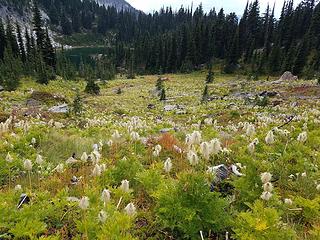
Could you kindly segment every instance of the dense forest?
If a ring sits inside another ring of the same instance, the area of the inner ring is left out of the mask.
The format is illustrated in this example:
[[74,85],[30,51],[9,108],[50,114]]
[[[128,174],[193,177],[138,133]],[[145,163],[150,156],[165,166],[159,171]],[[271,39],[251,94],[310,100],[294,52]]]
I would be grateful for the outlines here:
[[[320,72],[320,4],[313,0],[304,0],[295,8],[293,0],[285,1],[279,20],[274,17],[274,7],[270,6],[264,11],[260,9],[258,0],[248,2],[240,20],[235,13],[226,14],[223,9],[217,11],[213,8],[210,12],[205,13],[201,5],[195,9],[189,8],[180,8],[176,13],[169,7],[152,14],[147,14],[140,12],[118,11],[113,7],[105,8],[90,0],[39,0],[34,3],[27,1],[0,0],[0,5],[5,2],[23,14],[22,9],[27,6],[31,6],[33,13],[33,21],[34,29],[22,29],[24,26],[13,26],[10,20],[3,19],[0,23],[0,57],[2,61],[1,73],[6,71],[27,74],[39,73],[39,81],[45,83],[56,74],[71,78],[87,69],[89,73],[101,78],[113,78],[115,67],[120,67],[143,74],[148,73],[159,73],[190,72],[200,68],[208,63],[222,63],[222,71],[229,73],[240,71],[256,78],[262,74],[272,75],[288,70],[297,75],[303,75],[308,78],[312,78]],[[102,59],[98,70],[89,66],[73,66],[61,53],[58,59],[53,48],[48,32],[48,28],[61,33],[65,36],[77,33],[85,34],[90,33],[107,37],[106,45],[110,50],[110,54]],[[49,18],[45,20],[41,18],[40,8],[46,11]],[[1,84],[6,81],[4,72],[1,78]],[[26,71],[19,70],[13,71],[17,67]],[[19,64],[10,64],[14,61]]]

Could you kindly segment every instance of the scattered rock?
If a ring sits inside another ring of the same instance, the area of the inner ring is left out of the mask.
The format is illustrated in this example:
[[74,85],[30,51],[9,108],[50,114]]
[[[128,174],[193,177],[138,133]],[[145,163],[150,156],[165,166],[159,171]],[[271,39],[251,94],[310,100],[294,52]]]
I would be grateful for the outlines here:
[[167,111],[182,110],[184,110],[184,107],[180,105],[166,105],[165,107],[164,105],[164,110]]
[[185,110],[178,110],[177,112],[176,110],[176,115],[182,115],[187,114],[187,111]]
[[259,96],[264,97],[274,97],[278,95],[280,93],[273,91],[264,91],[260,93]]
[[286,71],[286,73],[285,71],[279,80],[280,81],[293,81],[298,80],[298,77],[293,75],[290,71]]
[[157,107],[153,104],[148,104],[147,108],[150,109],[155,109]]
[[61,105],[55,106],[49,109],[48,111],[54,113],[68,113],[69,109],[69,108],[68,104],[63,104]]
[[160,133],[165,134],[163,133],[167,133],[173,130],[172,128],[164,128],[166,129],[162,129],[161,128]]
[[0,85],[0,92],[4,91],[4,87]]
[[42,104],[38,101],[34,99],[28,99],[26,102],[26,106],[31,107],[36,107],[41,105]]
[[28,195],[24,193],[20,195],[20,199],[18,204],[17,207],[19,210],[24,204],[28,204],[30,203],[30,199]]

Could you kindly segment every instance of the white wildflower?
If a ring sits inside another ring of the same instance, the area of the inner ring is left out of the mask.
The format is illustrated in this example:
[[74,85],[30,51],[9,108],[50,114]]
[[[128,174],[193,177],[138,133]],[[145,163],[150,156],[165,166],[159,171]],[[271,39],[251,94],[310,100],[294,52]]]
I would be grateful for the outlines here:
[[261,174],[261,180],[263,184],[264,184],[271,181],[272,176],[271,173],[267,172],[265,172]]
[[194,131],[191,135],[191,140],[193,145],[199,145],[201,142],[202,137],[200,132],[198,131]]
[[286,198],[285,200],[284,198],[284,203],[288,205],[292,205],[293,203],[294,202],[290,199]]
[[189,161],[190,165],[191,165],[193,166],[198,164],[199,162],[198,156],[197,155],[194,151],[190,150],[187,154],[187,158]]
[[117,129],[112,135],[111,138],[114,143],[119,143],[121,140],[121,136],[118,131]]
[[135,132],[131,132],[130,136],[132,141],[136,141],[135,142],[140,140],[140,136],[139,133]]
[[305,172],[301,174],[301,177],[306,177],[307,175],[307,173]]
[[38,154],[36,158],[36,163],[41,166],[43,165],[44,161],[42,156]]
[[170,158],[169,158],[165,161],[164,166],[164,168],[165,172],[169,173],[171,171],[172,167],[172,163]]
[[22,191],[22,186],[20,185],[16,185],[14,189],[16,190],[14,191],[18,191],[16,192],[21,191]]
[[101,194],[101,199],[103,202],[105,206],[108,202],[109,202],[111,198],[111,194],[109,190],[105,189],[104,189]]
[[80,209],[85,210],[87,210],[89,206],[89,198],[87,197],[82,197],[79,203],[79,205]]
[[319,183],[316,187],[316,190],[319,191],[320,191],[320,185]]
[[127,180],[122,180],[120,188],[121,189],[125,192],[129,192],[129,181]]
[[136,214],[136,208],[133,203],[129,203],[124,209],[127,215],[128,214],[130,216],[132,216]]
[[57,165],[57,167],[52,171],[55,171],[59,173],[63,173],[64,169],[64,165],[62,164],[61,164]]
[[88,160],[88,156],[86,152],[83,152],[83,153],[81,157],[81,161],[86,162]]
[[200,151],[204,158],[207,160],[210,158],[211,150],[212,149],[209,143],[208,142],[204,142],[202,143],[201,143],[200,147]]
[[253,124],[249,124],[247,127],[246,131],[246,135],[249,137],[253,137],[255,134],[255,126]]
[[273,187],[272,183],[268,182],[264,184],[263,183],[263,188],[265,192],[272,192],[273,191]]
[[10,153],[7,153],[5,160],[9,163],[12,163],[13,162],[13,158],[11,157]]
[[269,201],[270,199],[273,195],[272,193],[268,192],[263,192],[260,197],[262,197],[260,198],[266,201]]
[[26,161],[25,159],[23,165],[25,170],[30,171],[32,170],[32,162],[30,160],[26,159]]
[[92,172],[92,176],[95,177],[100,176],[102,172],[101,167],[97,164],[96,164]]
[[215,138],[216,139],[211,140],[210,145],[211,143],[211,150],[212,154],[217,154],[221,151],[222,151],[221,143],[219,139]]
[[161,144],[160,146],[159,144],[155,146],[155,151],[158,151],[160,153],[162,150]]
[[265,142],[269,145],[273,144],[275,142],[274,137],[273,131],[269,131],[265,139]]
[[103,210],[101,210],[98,215],[98,218],[99,222],[104,223],[105,223],[105,222],[107,219],[107,213]]
[[302,142],[300,143],[305,143],[307,141],[308,135],[306,131],[305,131],[301,133],[300,133],[298,137],[297,136],[297,141]]

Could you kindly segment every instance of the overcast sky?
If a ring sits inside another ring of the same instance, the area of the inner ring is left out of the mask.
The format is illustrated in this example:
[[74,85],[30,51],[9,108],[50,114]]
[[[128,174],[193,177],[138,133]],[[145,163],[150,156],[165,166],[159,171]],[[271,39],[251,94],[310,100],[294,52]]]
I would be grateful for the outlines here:
[[[145,12],[152,12],[159,9],[164,6],[171,6],[175,9],[179,9],[181,5],[187,6],[191,6],[192,1],[194,6],[198,6],[202,2],[204,9],[207,11],[214,7],[217,9],[224,8],[226,13],[234,12],[238,15],[242,15],[246,4],[247,0],[190,0],[127,0],[132,6],[136,8]],[[260,0],[261,12],[265,10],[268,3],[273,6],[274,2],[276,2],[276,15],[279,17],[284,0]],[[300,0],[296,0],[295,2],[300,2]]]

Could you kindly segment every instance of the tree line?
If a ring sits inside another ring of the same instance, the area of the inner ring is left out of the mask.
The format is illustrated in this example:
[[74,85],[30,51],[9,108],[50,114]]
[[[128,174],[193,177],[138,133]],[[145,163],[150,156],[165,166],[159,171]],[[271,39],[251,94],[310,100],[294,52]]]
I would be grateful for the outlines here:
[[[46,83],[57,74],[69,79],[79,76],[93,75],[94,77],[110,79],[114,77],[116,67],[126,68],[129,75],[134,78],[134,72],[145,74],[149,73],[154,74],[184,72],[190,72],[201,68],[207,64],[219,62],[222,66],[222,71],[229,74],[238,71],[256,77],[262,74],[274,75],[286,71],[291,71],[295,74],[311,78],[320,73],[320,4],[313,0],[303,0],[295,8],[293,0],[286,0],[282,8],[280,18],[276,20],[274,6],[269,6],[264,11],[260,10],[259,0],[248,2],[240,19],[233,13],[226,14],[223,8],[216,12],[215,7],[206,14],[200,4],[196,9],[182,7],[177,11],[173,11],[171,7],[164,8],[151,14],[146,14],[139,12],[120,11],[113,7],[104,7],[91,0],[37,0],[32,4],[33,20],[33,29],[21,29],[20,25],[12,26],[10,19],[0,22],[0,53],[2,77],[0,83],[4,85],[6,74],[20,75],[25,74],[36,76],[39,82]],[[108,40],[106,47],[110,49],[108,56],[103,56],[94,67],[81,63],[75,67],[64,54],[57,54],[50,39],[48,27],[56,32],[60,32],[64,35],[71,35],[75,33],[85,34],[89,33],[103,36]],[[45,20],[41,19],[40,9],[45,10],[49,17]]]

